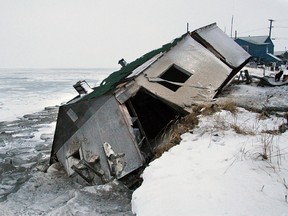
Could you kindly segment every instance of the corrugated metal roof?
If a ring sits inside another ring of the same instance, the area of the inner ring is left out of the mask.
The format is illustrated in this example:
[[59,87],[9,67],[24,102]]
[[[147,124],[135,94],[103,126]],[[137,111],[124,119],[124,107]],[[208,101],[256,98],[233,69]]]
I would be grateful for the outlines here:
[[236,38],[239,39],[255,44],[259,45],[264,44],[269,44],[265,41],[270,38],[268,37],[270,36],[250,36],[246,37],[240,37]]

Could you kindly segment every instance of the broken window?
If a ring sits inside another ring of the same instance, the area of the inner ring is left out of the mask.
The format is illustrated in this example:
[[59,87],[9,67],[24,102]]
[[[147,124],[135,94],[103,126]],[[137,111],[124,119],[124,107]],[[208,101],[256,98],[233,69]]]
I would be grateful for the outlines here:
[[70,108],[67,112],[67,114],[71,119],[73,122],[77,121],[78,119],[78,117],[76,113]]
[[171,90],[175,92],[179,88],[182,86],[181,84],[185,83],[186,79],[187,81],[191,75],[191,74],[182,68],[174,64],[160,76],[161,80],[158,82],[162,85]]
[[69,156],[72,157],[78,160],[81,160],[80,153],[80,147],[79,150],[76,151]]
[[150,145],[157,136],[160,135],[167,126],[171,121],[176,119],[178,115],[184,114],[179,112],[167,104],[157,98],[156,98],[151,95],[146,91],[144,89],[140,89],[135,96],[131,98],[125,103],[131,116],[133,120],[133,129],[138,129],[135,134],[136,138],[139,136],[138,140],[145,145],[139,146],[145,153],[149,152]]

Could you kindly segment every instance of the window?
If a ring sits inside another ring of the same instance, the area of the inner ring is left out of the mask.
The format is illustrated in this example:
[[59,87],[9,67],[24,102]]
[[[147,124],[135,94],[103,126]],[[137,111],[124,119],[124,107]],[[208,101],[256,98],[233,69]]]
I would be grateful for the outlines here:
[[162,79],[159,83],[167,88],[168,88],[173,91],[176,92],[178,88],[180,88],[182,83],[185,83],[186,79],[187,81],[191,75],[191,74],[180,67],[174,64],[170,67],[170,68],[163,73],[160,77]]
[[249,46],[247,45],[242,45],[241,47],[247,52],[249,52]]

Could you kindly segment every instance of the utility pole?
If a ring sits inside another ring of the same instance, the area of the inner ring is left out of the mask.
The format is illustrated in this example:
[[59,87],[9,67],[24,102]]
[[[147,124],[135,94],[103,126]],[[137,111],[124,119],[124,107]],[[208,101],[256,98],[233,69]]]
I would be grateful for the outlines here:
[[269,31],[269,38],[271,38],[271,32],[273,27],[272,24],[275,20],[271,19],[269,19],[270,24]]
[[233,35],[233,24],[234,18],[232,14],[231,24],[231,28],[230,35],[231,39],[233,37],[232,33]]

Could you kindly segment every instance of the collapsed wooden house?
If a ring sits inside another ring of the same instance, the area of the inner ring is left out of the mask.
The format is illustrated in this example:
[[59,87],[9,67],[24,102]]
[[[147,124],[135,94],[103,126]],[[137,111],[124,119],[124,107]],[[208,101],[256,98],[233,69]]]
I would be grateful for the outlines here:
[[85,181],[91,184],[100,184],[115,179],[123,179],[145,165],[151,154],[155,139],[168,124],[177,117],[186,115],[192,111],[192,105],[200,101],[210,101],[224,88],[249,60],[250,55],[217,27],[215,23],[183,35],[158,49],[152,51],[128,64],[122,58],[122,68],[109,76],[97,87],[93,89],[85,88],[85,82],[79,82],[74,87],[78,90],[79,95],[64,105],[60,106],[51,154],[50,164],[58,161],[62,163],[68,174],[70,176],[81,182]]

